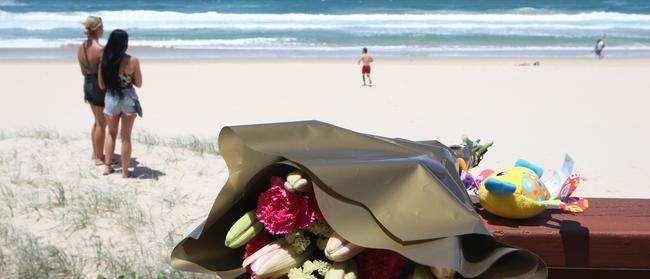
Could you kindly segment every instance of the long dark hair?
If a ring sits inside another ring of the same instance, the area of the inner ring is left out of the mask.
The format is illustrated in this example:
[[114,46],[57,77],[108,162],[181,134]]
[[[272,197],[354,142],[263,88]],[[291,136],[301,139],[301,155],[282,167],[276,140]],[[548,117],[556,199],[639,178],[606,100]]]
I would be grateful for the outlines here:
[[101,64],[102,76],[105,86],[113,95],[118,94],[122,97],[120,79],[118,75],[121,62],[125,56],[126,51],[128,47],[128,34],[125,30],[117,29],[111,33],[107,43],[104,48]]

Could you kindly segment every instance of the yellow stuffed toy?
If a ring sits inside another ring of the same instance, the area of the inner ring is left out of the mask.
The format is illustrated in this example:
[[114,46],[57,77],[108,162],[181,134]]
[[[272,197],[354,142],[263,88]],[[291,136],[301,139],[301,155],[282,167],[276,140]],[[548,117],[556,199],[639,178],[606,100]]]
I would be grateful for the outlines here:
[[[580,177],[579,173],[572,173],[573,161],[567,154],[562,170],[562,178],[555,173],[554,177],[556,181],[550,180],[548,187],[540,179],[544,171],[539,167],[525,160],[518,160],[513,167],[497,171],[485,170],[478,176],[483,179],[478,188],[478,194],[481,205],[489,212],[498,216],[514,219],[523,219],[535,216],[549,207],[557,208],[570,213],[582,213],[589,207],[588,199],[571,197],[579,183]],[[561,179],[565,179],[563,184],[558,184]]]
[[498,216],[515,219],[522,219],[532,217],[542,212],[551,204],[551,196],[544,184],[540,179],[543,173],[542,169],[524,160],[518,160],[514,167],[504,169],[494,172],[485,178],[481,184],[478,192],[481,205],[489,212]]

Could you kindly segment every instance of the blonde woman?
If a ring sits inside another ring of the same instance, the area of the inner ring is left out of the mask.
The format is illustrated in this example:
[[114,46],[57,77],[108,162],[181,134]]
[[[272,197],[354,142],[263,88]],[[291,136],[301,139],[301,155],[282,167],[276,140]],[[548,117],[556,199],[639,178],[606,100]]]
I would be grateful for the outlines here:
[[104,34],[102,18],[89,15],[83,24],[84,28],[84,32],[87,38],[79,47],[77,52],[78,60],[81,69],[81,73],[84,77],[84,100],[89,104],[94,117],[94,123],[91,129],[91,137],[93,153],[92,157],[96,165],[103,165],[105,157],[103,152],[104,146],[106,123],[105,117],[103,113],[104,103],[104,91],[99,88],[98,79],[98,72],[99,66],[103,52],[103,48],[98,41]]

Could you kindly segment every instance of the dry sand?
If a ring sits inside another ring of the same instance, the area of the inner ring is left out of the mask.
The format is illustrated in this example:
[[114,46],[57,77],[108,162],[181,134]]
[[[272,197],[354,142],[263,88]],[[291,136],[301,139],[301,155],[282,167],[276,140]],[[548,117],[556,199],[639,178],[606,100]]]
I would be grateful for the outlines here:
[[[644,167],[650,151],[646,141],[650,132],[645,122],[650,120],[648,78],[650,71],[650,58],[597,60],[590,59],[458,58],[377,58],[373,68],[374,88],[361,87],[360,70],[353,59],[230,59],[203,61],[143,61],[144,87],[139,92],[145,115],[136,121],[140,142],[134,146],[133,155],[141,165],[137,171],[144,179],[121,180],[118,175],[102,177],[99,169],[91,164],[88,134],[91,123],[90,109],[82,100],[82,79],[77,65],[71,61],[0,61],[0,128],[4,131],[0,143],[1,164],[0,173],[0,240],[10,241],[18,248],[31,247],[30,240],[38,240],[38,250],[57,250],[67,258],[66,266],[79,266],[56,274],[77,274],[93,278],[98,274],[115,275],[126,272],[173,272],[165,265],[169,250],[192,225],[204,218],[227,175],[223,160],[204,141],[215,143],[220,127],[232,125],[316,119],[361,132],[417,140],[438,139],[447,144],[457,143],[463,135],[496,142],[479,169],[511,166],[519,158],[527,159],[549,170],[559,168],[565,153],[572,155],[585,179],[576,194],[591,197],[649,198]],[[16,260],[56,262],[43,255],[19,254],[0,248],[0,271],[17,272]],[[515,64],[541,60],[541,67],[520,67]],[[162,137],[156,139],[143,130]]]
[[[362,87],[356,59],[231,59],[200,61],[143,61],[144,87],[138,91],[144,108],[145,117],[137,120],[135,129],[148,131],[158,135],[180,137],[194,135],[213,140],[222,126],[231,125],[316,119],[361,132],[418,140],[437,139],[449,144],[459,141],[462,135],[496,141],[495,145],[486,158],[482,167],[496,168],[508,166],[521,157],[549,169],[559,168],[565,153],[572,155],[586,180],[578,192],[582,195],[600,197],[650,198],[650,193],[643,182],[646,158],[650,158],[650,149],[645,141],[649,134],[646,121],[650,120],[648,78],[650,74],[650,58],[590,59],[458,58],[385,58],[377,57],[373,69],[374,88]],[[82,102],[82,78],[74,61],[39,62],[3,61],[0,65],[1,88],[0,125],[5,132],[33,127],[46,127],[67,135],[80,135],[90,129],[91,117],[88,106]],[[520,67],[515,65],[525,61],[531,62],[541,60],[541,67]]]

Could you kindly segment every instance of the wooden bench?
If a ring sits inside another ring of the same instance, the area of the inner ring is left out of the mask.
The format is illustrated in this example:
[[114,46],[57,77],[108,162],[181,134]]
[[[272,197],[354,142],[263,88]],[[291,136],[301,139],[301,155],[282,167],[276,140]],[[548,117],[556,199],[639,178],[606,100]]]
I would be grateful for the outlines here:
[[[549,279],[563,278],[580,279],[587,278],[628,279],[639,278],[650,279],[650,199],[607,199],[589,198],[590,207],[586,213],[574,215],[555,209],[549,209],[534,218],[523,220],[506,219],[493,215],[481,208],[480,204],[473,198],[478,211],[487,227],[499,241],[529,250],[542,258],[549,267]],[[239,278],[249,278],[244,276]]]
[[488,228],[499,241],[530,250],[541,257],[549,266],[549,278],[650,278],[650,199],[605,199],[589,198],[590,207],[587,212],[575,216],[555,209],[549,209],[534,218],[523,220],[513,220],[501,218],[493,215],[481,208],[480,204],[476,203],[478,211]]

